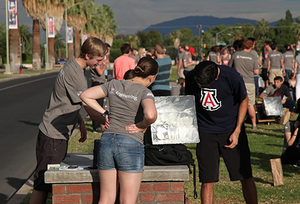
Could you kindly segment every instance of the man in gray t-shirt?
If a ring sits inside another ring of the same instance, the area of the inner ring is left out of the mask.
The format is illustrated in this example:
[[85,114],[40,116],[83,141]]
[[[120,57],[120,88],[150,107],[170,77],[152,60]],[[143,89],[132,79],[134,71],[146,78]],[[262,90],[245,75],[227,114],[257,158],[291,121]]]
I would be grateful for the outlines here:
[[257,129],[256,122],[256,115],[254,107],[255,101],[255,91],[254,74],[257,75],[259,74],[259,70],[257,58],[251,53],[252,45],[253,47],[253,43],[250,39],[243,41],[242,50],[234,53],[231,58],[228,65],[229,66],[237,70],[243,78],[247,90],[247,94],[249,99],[248,104],[248,113],[252,122],[252,127],[253,129]]
[[81,137],[79,142],[85,142],[87,134],[85,127],[85,123],[79,112],[82,106],[82,102],[79,96],[87,87],[87,82],[84,73],[84,68],[88,67],[95,68],[98,64],[102,63],[103,58],[107,51],[107,50],[103,42],[99,39],[94,37],[90,37],[82,44],[80,56],[66,63],[58,74],[47,106],[42,121],[39,126],[39,132],[36,145],[36,152],[37,164],[34,176],[34,189],[30,199],[30,203],[45,203],[47,198],[48,193],[52,191],[52,187],[51,184],[45,184],[44,178],[44,174],[47,169],[47,164],[60,164],[63,160],[67,152],[68,141],[77,123],[80,124]]
[[[281,77],[285,76],[285,69],[284,65],[283,56],[278,50],[277,52],[277,46],[274,42],[271,46],[272,52],[269,54],[267,59],[268,61],[267,74],[268,72],[269,81],[270,85],[274,84],[274,78],[277,76],[281,76]],[[282,73],[281,71],[280,67],[281,69],[282,67]]]
[[180,77],[185,78],[184,74],[183,73],[184,69],[183,64],[183,59],[185,55],[185,48],[184,50],[185,45],[180,45],[179,48],[178,61],[177,72],[179,79]]
[[292,51],[291,46],[287,44],[286,43],[285,48],[286,52],[283,55],[284,60],[284,64],[286,75],[284,76],[284,80],[287,81],[288,81],[290,75],[292,74],[295,61],[293,52]]

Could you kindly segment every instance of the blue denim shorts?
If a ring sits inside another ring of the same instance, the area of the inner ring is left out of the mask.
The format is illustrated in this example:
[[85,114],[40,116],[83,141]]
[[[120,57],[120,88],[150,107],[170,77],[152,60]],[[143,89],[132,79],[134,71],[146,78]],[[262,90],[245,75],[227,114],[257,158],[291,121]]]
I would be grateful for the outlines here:
[[137,141],[127,136],[118,134],[110,133],[104,133],[100,140],[98,156],[97,166],[99,170],[120,170],[129,173],[139,173],[143,172],[144,164],[144,145]]

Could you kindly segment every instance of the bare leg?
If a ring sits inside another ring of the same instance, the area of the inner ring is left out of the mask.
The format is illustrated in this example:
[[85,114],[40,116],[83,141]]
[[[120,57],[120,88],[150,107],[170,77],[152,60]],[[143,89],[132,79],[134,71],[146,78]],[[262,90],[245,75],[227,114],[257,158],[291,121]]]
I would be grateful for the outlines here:
[[201,203],[204,204],[213,204],[214,200],[214,183],[202,183],[201,190]]
[[48,192],[41,191],[35,190],[34,189],[30,198],[30,204],[45,204],[47,200]]
[[140,187],[143,174],[144,173],[127,173],[122,171],[118,171],[118,176],[120,184],[120,203],[123,204],[135,204],[137,201],[137,199]]
[[252,122],[252,126],[255,127],[256,127],[256,116],[255,109],[253,105],[248,105],[248,113],[250,118]]
[[115,202],[118,188],[117,175],[117,170],[99,170],[100,188],[100,197],[99,204],[114,204]]
[[243,195],[246,203],[249,204],[256,204],[258,203],[257,194],[256,185],[255,185],[253,177],[243,180],[241,180],[242,187],[243,191]]

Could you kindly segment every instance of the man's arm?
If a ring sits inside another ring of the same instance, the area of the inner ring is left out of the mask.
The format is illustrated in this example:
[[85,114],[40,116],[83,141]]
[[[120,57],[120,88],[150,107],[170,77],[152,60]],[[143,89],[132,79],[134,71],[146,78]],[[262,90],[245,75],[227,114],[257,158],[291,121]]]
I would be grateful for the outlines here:
[[81,138],[80,137],[79,142],[84,142],[87,138],[87,133],[84,120],[83,119],[81,115],[79,114],[78,118],[78,122],[80,126]]
[[237,123],[233,133],[231,135],[229,139],[230,143],[229,145],[228,145],[223,146],[229,149],[233,149],[238,143],[238,140],[240,132],[241,132],[241,127],[244,122],[244,121],[248,106],[248,100],[249,102],[248,96],[240,103],[239,108],[237,119]]
[[281,64],[283,77],[284,76],[286,75],[285,71],[284,60],[282,58],[280,62]]
[[178,62],[177,73],[179,77],[180,75],[179,71],[182,64],[182,59],[179,59]]
[[265,97],[268,97],[262,93],[261,93],[259,97],[262,99]]

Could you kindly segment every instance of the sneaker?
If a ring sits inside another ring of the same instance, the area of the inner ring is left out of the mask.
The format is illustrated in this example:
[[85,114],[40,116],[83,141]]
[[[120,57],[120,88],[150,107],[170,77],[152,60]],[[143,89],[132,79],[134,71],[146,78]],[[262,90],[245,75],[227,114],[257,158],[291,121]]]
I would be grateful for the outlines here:
[[256,126],[252,126],[252,130],[257,130],[259,128]]

